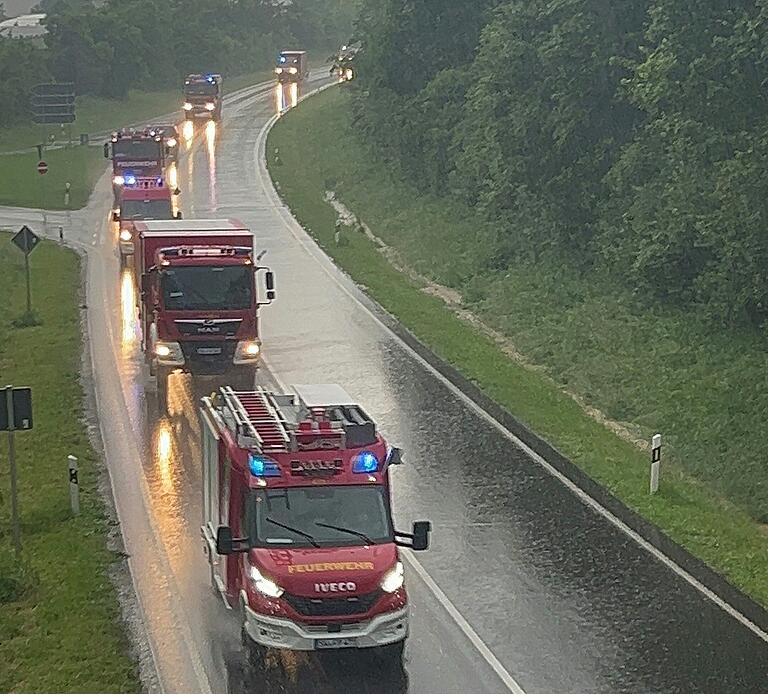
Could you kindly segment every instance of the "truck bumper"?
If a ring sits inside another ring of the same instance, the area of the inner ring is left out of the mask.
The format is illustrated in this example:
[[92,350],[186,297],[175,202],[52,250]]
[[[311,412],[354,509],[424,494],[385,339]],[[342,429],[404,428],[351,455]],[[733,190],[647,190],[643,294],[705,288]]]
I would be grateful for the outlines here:
[[408,634],[408,607],[397,611],[378,615],[367,621],[344,625],[339,633],[329,633],[325,626],[300,624],[289,620],[261,615],[246,606],[246,618],[245,627],[249,636],[254,642],[266,647],[302,651],[326,650],[326,648],[317,649],[317,641],[329,642],[334,641],[345,642],[344,648],[371,648],[389,645],[404,640]]

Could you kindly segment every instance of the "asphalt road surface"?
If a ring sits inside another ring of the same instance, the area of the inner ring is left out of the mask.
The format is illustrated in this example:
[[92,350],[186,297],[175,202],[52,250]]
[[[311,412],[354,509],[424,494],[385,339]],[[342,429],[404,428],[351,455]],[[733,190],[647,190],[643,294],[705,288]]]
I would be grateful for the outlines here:
[[[221,126],[199,126],[186,136],[177,171],[184,217],[238,217],[252,229],[278,279],[278,299],[261,313],[266,364],[258,379],[265,384],[339,382],[375,418],[391,442],[406,449],[406,465],[393,472],[395,518],[401,528],[422,517],[434,521],[432,548],[406,564],[413,620],[403,673],[382,673],[365,658],[318,659],[302,655],[275,657],[266,672],[246,678],[240,663],[237,619],[211,591],[199,533],[201,484],[197,401],[218,385],[213,380],[171,377],[168,414],[159,413],[155,396],[146,390],[131,280],[120,268],[115,231],[108,221],[110,186],[105,176],[87,209],[77,214],[66,238],[89,251],[88,316],[100,421],[123,534],[163,691],[172,694],[243,692],[474,694],[497,692],[551,693],[715,694],[768,692],[768,642],[722,609],[579,498],[517,446],[514,441],[413,354],[358,301],[358,290],[321,255],[276,200],[259,159],[264,127],[279,105],[290,105],[296,95],[260,88],[226,106]],[[30,221],[29,211],[0,210],[0,222]]]

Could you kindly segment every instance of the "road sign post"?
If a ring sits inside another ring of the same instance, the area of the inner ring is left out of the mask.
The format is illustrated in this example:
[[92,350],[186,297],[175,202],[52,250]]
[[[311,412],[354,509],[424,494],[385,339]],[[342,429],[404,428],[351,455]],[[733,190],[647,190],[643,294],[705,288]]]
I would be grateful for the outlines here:
[[651,450],[650,481],[650,493],[654,494],[658,492],[660,479],[661,447],[661,434],[655,434],[652,439]]
[[24,253],[25,261],[26,291],[26,306],[27,314],[30,314],[32,309],[31,300],[31,283],[29,259],[29,255],[40,242],[40,238],[28,227],[24,225],[17,234],[12,237],[12,242]]
[[14,548],[17,558],[21,552],[21,537],[18,500],[17,470],[15,444],[15,430],[20,429],[24,430],[31,429],[33,424],[32,413],[31,388],[15,388],[10,385],[3,389],[0,399],[0,430],[8,431],[8,451],[10,472],[12,536]]

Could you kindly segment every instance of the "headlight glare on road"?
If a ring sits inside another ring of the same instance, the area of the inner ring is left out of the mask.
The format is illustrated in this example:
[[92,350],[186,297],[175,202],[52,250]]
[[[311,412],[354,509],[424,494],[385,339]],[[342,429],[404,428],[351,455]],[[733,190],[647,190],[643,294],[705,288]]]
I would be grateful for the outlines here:
[[402,587],[404,582],[404,573],[403,564],[399,561],[382,577],[381,586],[382,590],[388,593],[393,593]]
[[280,586],[272,580],[262,574],[256,566],[250,566],[250,577],[257,591],[266,596],[272,598],[279,598],[284,592]]

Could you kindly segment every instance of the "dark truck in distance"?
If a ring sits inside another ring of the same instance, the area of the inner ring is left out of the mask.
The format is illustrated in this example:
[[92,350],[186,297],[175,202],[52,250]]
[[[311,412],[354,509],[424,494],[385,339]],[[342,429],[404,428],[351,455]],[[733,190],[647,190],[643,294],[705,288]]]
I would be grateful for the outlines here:
[[185,120],[192,121],[199,119],[208,119],[217,122],[221,120],[223,99],[222,90],[222,77],[218,74],[189,74],[185,80],[183,90],[183,108]]
[[277,79],[280,84],[301,83],[309,78],[309,69],[306,51],[288,50],[283,50],[279,55],[275,71]]

